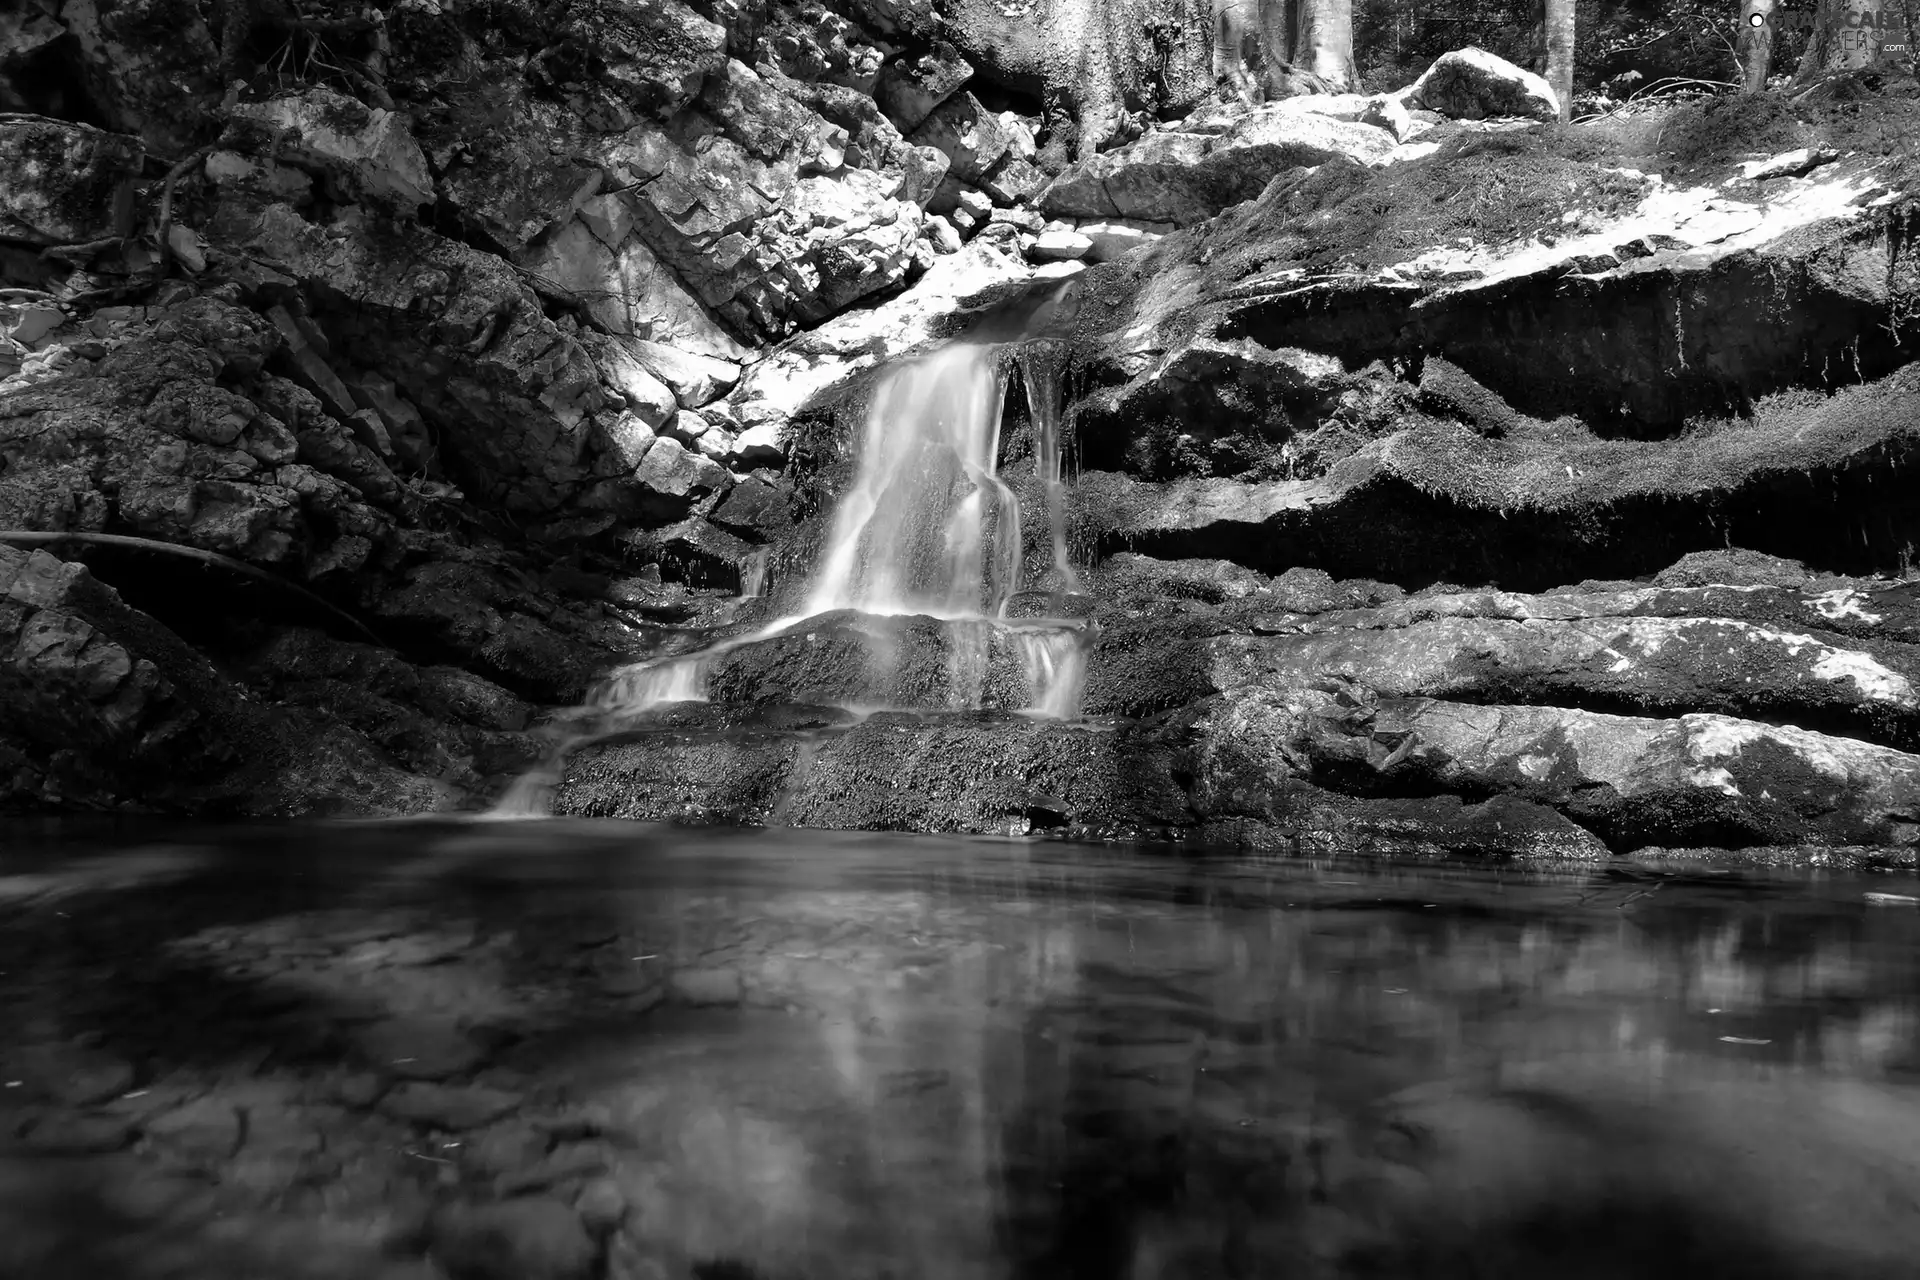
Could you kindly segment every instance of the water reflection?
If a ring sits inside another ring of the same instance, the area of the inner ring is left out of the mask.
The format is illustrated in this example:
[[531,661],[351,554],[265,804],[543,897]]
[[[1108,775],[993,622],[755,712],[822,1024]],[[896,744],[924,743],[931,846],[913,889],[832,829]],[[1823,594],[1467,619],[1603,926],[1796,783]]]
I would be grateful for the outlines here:
[[[280,1132],[292,1171],[264,1184],[211,1162],[228,1242],[324,1214],[440,1275],[456,1264],[431,1227],[447,1203],[552,1202],[593,1226],[592,1276],[1152,1279],[1219,1277],[1889,1277],[1915,1274],[1920,1113],[1920,911],[1871,906],[1890,877],[1330,865],[887,836],[672,832],[609,824],[412,825],[188,834],[121,841],[152,874],[108,873],[114,841],[17,843],[0,853],[0,883],[25,887],[0,904],[0,993],[11,1003],[6,1062],[76,1041],[202,1103],[251,1088],[251,1133]],[[423,1124],[389,1104],[421,1068],[374,1064],[382,1080],[359,1088],[368,1025],[461,1037],[436,1087],[510,1099],[471,1125],[445,1110]],[[105,1178],[146,1176],[178,1155],[166,1123],[149,1118]],[[87,1275],[164,1275],[130,1244]],[[172,992],[165,1019],[130,1014]],[[29,1134],[58,1102],[17,1122]]]

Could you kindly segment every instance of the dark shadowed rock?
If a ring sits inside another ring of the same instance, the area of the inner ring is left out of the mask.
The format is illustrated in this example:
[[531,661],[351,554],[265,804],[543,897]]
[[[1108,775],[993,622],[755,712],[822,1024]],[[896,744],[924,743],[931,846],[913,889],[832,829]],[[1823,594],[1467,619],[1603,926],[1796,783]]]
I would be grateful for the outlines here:
[[[658,529],[630,534],[624,542],[637,555],[647,557],[670,569],[678,580],[698,586],[710,586],[741,590],[748,563],[764,550],[724,529],[697,517]],[[663,602],[656,594],[648,592],[632,597],[642,608],[654,608]]]
[[599,1252],[574,1209],[558,1201],[542,1198],[523,1198],[490,1204],[449,1206],[435,1215],[432,1225],[432,1255],[454,1280],[586,1280],[594,1271]]
[[713,522],[732,530],[768,541],[786,532],[793,524],[788,493],[779,484],[751,475],[735,484],[710,517]]

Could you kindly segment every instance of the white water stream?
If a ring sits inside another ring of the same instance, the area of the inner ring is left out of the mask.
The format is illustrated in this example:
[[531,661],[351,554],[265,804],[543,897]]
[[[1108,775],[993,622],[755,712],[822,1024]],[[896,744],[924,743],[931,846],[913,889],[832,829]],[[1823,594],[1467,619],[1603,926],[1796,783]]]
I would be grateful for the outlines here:
[[[542,814],[567,752],[586,738],[620,730],[659,706],[707,700],[707,675],[717,658],[788,631],[821,614],[848,610],[876,617],[927,616],[947,624],[949,703],[956,711],[981,707],[996,641],[1008,644],[1024,669],[1029,700],[1025,715],[1068,720],[1078,715],[1086,663],[1086,632],[1077,622],[1006,618],[1025,560],[1020,502],[997,472],[1006,368],[1015,362],[1022,373],[1034,427],[1036,469],[1045,502],[1052,553],[1048,584],[1056,595],[1079,587],[1066,550],[1057,378],[1051,366],[991,344],[956,344],[883,372],[868,406],[853,485],[841,496],[799,612],[695,653],[635,664],[612,672],[570,720],[583,727],[558,743],[551,759],[513,784],[492,816],[521,817]],[[751,584],[750,595],[764,592],[764,559]],[[860,700],[848,709],[872,711],[875,703]]]

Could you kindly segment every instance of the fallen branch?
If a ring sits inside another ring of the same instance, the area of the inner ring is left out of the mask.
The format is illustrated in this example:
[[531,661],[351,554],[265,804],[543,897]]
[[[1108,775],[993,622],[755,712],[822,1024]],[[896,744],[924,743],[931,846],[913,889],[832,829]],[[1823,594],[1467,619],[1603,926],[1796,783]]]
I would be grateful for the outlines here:
[[173,254],[170,239],[173,199],[177,183],[196,164],[203,163],[213,150],[211,144],[197,149],[180,160],[166,174],[163,184],[158,226],[158,275],[163,279],[170,271]]
[[201,549],[140,537],[87,532],[59,532],[0,530],[0,542],[30,545],[40,545],[65,542],[122,547],[170,555],[222,568],[268,584],[306,600],[348,625],[374,645],[386,647],[366,624],[305,588],[236,559]]
[[105,250],[118,247],[123,243],[123,236],[110,236],[85,243],[54,245],[42,249],[39,256],[43,259],[59,261],[75,267],[80,266],[96,254]]

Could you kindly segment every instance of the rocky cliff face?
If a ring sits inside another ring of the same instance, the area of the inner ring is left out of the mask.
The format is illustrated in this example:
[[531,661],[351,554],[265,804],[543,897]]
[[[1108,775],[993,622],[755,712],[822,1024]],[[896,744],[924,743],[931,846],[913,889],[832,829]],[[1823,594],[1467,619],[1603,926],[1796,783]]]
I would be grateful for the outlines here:
[[[1016,224],[993,216],[1038,187],[1031,122],[960,92],[972,69],[933,40],[927,12],[840,14],[804,5],[406,3],[384,14],[349,6],[189,5],[141,0],[92,7],[37,4],[0,22],[0,284],[0,530],[113,534],[216,553],[317,593],[363,622],[342,637],[399,646],[415,668],[455,664],[489,683],[491,700],[576,701],[598,671],[649,650],[657,622],[726,614],[745,568],[789,522],[780,419],[743,420],[726,398],[770,344],[907,285],[979,232],[973,275],[1023,271]],[[218,587],[180,588],[163,552],[95,562],[110,585],[220,659],[223,695],[239,695],[284,617],[228,629]],[[405,767],[470,786],[490,772],[460,745],[399,751]],[[340,705],[327,710],[393,756],[396,712]],[[62,738],[57,720],[0,724],[25,759]],[[22,776],[15,799],[78,802],[37,773]],[[99,803],[163,798],[110,780],[86,793]],[[269,666],[270,698],[309,674]],[[468,726],[426,713],[439,739]]]
[[[843,458],[835,415],[875,364],[979,325],[1046,335],[1063,354],[1078,462],[1073,537],[1104,589],[1087,709],[1128,728],[962,727],[1027,783],[954,801],[830,812],[819,786],[763,762],[740,802],[673,802],[678,755],[652,756],[647,779],[583,757],[580,808],[865,825],[999,827],[1021,814],[1111,830],[1286,831],[1350,804],[1499,804],[1530,805],[1554,841],[1907,842],[1903,636],[1858,636],[1808,602],[1848,593],[1897,619],[1895,586],[1858,577],[1906,567],[1915,519],[1895,480],[1910,448],[1912,301],[1905,100],[1810,104],[1556,129],[1544,84],[1468,50],[1399,94],[1248,100],[1246,79],[1202,73],[1199,38],[1165,15],[743,0],[289,6],[35,3],[0,22],[0,534],[107,534],[109,542],[15,540],[0,638],[14,647],[0,741],[12,804],[389,813],[481,802],[542,754],[539,709],[573,702],[609,667],[746,625],[767,606],[740,593],[771,558],[777,583],[801,572]],[[1729,542],[1854,578],[1776,582],[1767,604],[1622,581]],[[1494,783],[1540,753],[1446,707],[1560,708],[1550,785]],[[1750,782],[1727,754],[1845,761],[1843,789]],[[1053,52],[1074,31],[1106,50],[1152,46],[1159,73],[1092,79]],[[1050,751],[1102,788],[1151,775],[1121,814],[1067,802]],[[1644,818],[1727,793],[1714,770],[1770,796],[1759,817]],[[795,759],[864,786],[866,727]],[[1206,557],[1233,561],[1261,609],[1186,587]],[[1290,568],[1368,580],[1301,603]],[[1652,663],[1603,680],[1594,665],[1631,649]],[[1714,646],[1737,641],[1747,665],[1718,671]],[[1384,728],[1339,736],[1357,706]]]

